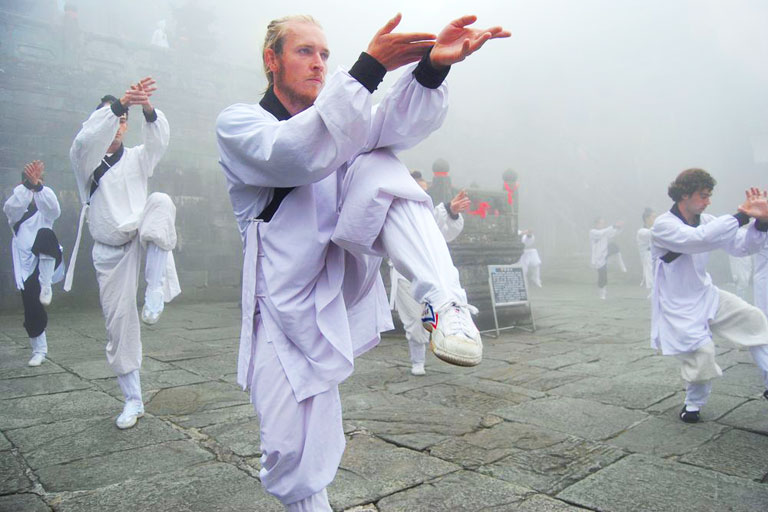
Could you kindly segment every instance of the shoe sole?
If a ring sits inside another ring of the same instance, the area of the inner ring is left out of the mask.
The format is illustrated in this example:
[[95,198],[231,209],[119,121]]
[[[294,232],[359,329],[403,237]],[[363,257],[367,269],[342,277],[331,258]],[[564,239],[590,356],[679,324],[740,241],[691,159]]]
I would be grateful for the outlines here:
[[457,366],[470,367],[479,365],[483,358],[475,359],[469,359],[446,352],[436,348],[431,339],[430,340],[430,348],[436,357],[443,361]]
[[140,413],[142,414],[136,416],[136,421],[134,421],[134,423],[128,426],[121,427],[121,426],[116,424],[117,428],[121,430],[126,430],[131,428],[135,426],[138,422],[138,420],[144,416],[144,413]]

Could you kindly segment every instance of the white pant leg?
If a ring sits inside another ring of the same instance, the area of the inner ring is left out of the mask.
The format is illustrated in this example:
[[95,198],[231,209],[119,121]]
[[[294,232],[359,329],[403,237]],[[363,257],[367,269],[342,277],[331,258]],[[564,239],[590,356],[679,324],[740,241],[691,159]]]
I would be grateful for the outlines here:
[[757,346],[748,347],[755,362],[760,369],[764,384],[767,390],[768,388],[768,345],[761,345]]
[[55,269],[55,258],[45,254],[40,254],[38,262],[39,277],[38,279],[41,287],[43,288],[51,286],[53,274]]
[[621,252],[618,252],[614,255],[616,259],[621,270],[626,273],[628,271],[622,256]]
[[532,280],[535,285],[541,289],[542,285],[540,274],[541,265],[531,265],[530,268],[532,271]]
[[686,386],[686,395],[685,404],[687,409],[691,411],[700,410],[706,403],[711,392],[712,384],[710,380],[705,382],[688,382]]
[[450,253],[427,203],[396,198],[392,202],[381,231],[380,240],[398,272],[411,282],[412,297],[419,303],[427,301],[438,307],[450,301],[466,304],[466,294],[459,283],[459,274],[453,263]]
[[426,347],[429,341],[429,334],[423,326],[421,320],[422,306],[412,298],[410,283],[404,279],[399,279],[395,304],[399,316],[403,324],[409,346],[410,357],[412,364],[425,362]]
[[269,340],[263,322],[257,320],[252,346],[253,358],[253,376],[251,386],[251,401],[260,418],[261,462],[260,479],[266,490],[286,505],[302,501],[322,492],[333,480],[341,460],[345,445],[345,441],[342,423],[340,398],[337,387],[306,399],[301,402],[297,401],[273,345]]
[[736,345],[748,347],[768,344],[768,320],[761,310],[733,294],[719,289],[719,304],[715,317],[710,323],[711,332],[721,336]]
[[120,388],[123,393],[126,402],[131,400],[143,402],[142,398],[139,369],[137,369],[125,374],[116,376]]
[[46,355],[48,351],[47,342],[46,332],[44,330],[41,334],[36,337],[30,339],[30,343],[33,353],[33,354],[37,354]]
[[147,243],[147,249],[145,269],[145,278],[148,288],[160,288],[164,279],[168,255],[170,254],[170,251],[161,249],[153,242]]
[[326,489],[323,490],[311,496],[293,503],[285,505],[287,512],[333,512],[329,502]]

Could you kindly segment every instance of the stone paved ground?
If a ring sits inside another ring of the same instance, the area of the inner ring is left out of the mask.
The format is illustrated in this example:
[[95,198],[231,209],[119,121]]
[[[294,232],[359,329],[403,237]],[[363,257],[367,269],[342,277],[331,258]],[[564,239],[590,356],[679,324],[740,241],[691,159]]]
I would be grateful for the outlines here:
[[[473,369],[451,367],[429,356],[426,377],[410,376],[405,339],[391,336],[359,360],[355,374],[341,386],[348,448],[329,494],[335,510],[376,511],[558,511],[585,510],[768,511],[768,402],[762,399],[759,376],[747,353],[721,346],[719,360],[725,370],[699,425],[685,425],[676,418],[683,395],[675,362],[654,355],[648,347],[648,306],[643,289],[612,285],[610,301],[599,301],[590,285],[549,286],[533,293],[538,332],[509,331],[499,339],[485,337],[485,362]],[[257,423],[246,395],[234,383],[238,309],[234,303],[171,305],[156,328],[143,329],[145,358],[142,374],[147,414],[134,429],[119,432],[113,422],[122,405],[119,390],[103,358],[103,325],[99,310],[78,311],[53,308],[49,333],[50,359],[39,369],[25,367],[29,352],[18,310],[0,315],[0,511],[280,511],[280,504],[263,491],[257,479],[260,452]]]

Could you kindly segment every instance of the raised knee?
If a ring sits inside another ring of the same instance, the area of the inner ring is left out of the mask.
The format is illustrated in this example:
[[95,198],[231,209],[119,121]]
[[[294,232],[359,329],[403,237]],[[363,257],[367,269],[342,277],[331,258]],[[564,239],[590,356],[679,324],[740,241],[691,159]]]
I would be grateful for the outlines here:
[[154,192],[148,196],[147,203],[149,205],[165,207],[173,207],[175,206],[171,198],[168,194],[160,192]]

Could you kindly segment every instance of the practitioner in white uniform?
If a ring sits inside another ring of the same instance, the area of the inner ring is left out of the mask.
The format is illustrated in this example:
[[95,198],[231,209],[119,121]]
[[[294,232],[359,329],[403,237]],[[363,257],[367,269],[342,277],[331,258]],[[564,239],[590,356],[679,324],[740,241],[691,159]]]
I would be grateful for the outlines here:
[[754,305],[757,307],[768,317],[768,240],[761,250],[754,255],[753,268],[754,266],[753,281]]
[[524,246],[524,250],[519,261],[523,268],[524,275],[528,278],[531,273],[530,278],[537,287],[542,288],[540,272],[542,262],[538,251],[535,247],[535,236],[532,230],[520,230],[518,233]]
[[609,257],[615,256],[622,271],[626,272],[627,270],[620,252],[618,246],[609,241],[622,231],[623,225],[623,221],[618,221],[607,227],[605,221],[601,216],[595,220],[593,229],[590,230],[589,235],[591,247],[591,266],[597,270],[598,274],[598,292],[601,299],[605,300],[607,296],[607,265]]
[[636,235],[636,240],[643,272],[641,286],[645,286],[647,289],[651,289],[653,285],[653,276],[651,252],[651,228],[656,217],[656,213],[650,208],[646,208],[642,215],[643,227],[639,229]]
[[[425,302],[435,355],[462,365],[479,363],[483,347],[445,242],[436,225],[429,196],[418,186],[392,151],[413,147],[441,125],[447,110],[445,79],[451,65],[464,59],[491,38],[510,36],[499,27],[479,31],[468,26],[476,20],[471,15],[454,21],[438,35],[393,33],[401,18],[398,14],[377,33],[350,71],[340,69],[326,80],[327,43],[321,27],[311,17],[297,16],[271,21],[266,35],[263,55],[269,86],[259,105],[236,104],[224,110],[216,121],[220,159],[228,184],[230,197],[244,240],[242,329],[238,362],[238,384],[251,387],[251,399],[260,418],[262,457],[261,482],[290,511],[330,511],[326,488],[335,476],[345,446],[338,385],[353,372],[354,357],[378,344],[380,332],[393,328],[379,268],[382,256],[389,255],[398,271],[411,281],[414,299]],[[370,98],[386,72],[420,60],[408,67],[377,106]]]
[[[668,193],[675,203],[670,211],[659,215],[652,228],[652,252],[654,267],[654,286],[652,295],[651,346],[665,355],[673,355],[680,361],[682,378],[686,383],[685,403],[680,413],[681,420],[688,423],[699,422],[701,408],[705,405],[711,391],[711,381],[723,374],[715,359],[715,349],[712,339],[713,332],[740,347],[748,347],[761,372],[764,383],[768,388],[768,321],[761,311],[735,295],[721,290],[714,286],[706,268],[709,252],[716,249],[724,249],[731,255],[744,256],[757,252],[765,245],[768,226],[768,201],[758,189],[750,189],[737,214],[715,217],[704,213],[716,182],[705,170],[689,169],[681,173],[669,186]],[[744,231],[738,227],[748,225]]]
[[[421,322],[422,305],[414,299],[411,290],[411,283],[396,270],[390,260],[388,260],[390,268],[390,308],[397,310],[399,317],[403,324],[408,343],[413,375],[420,376],[425,375],[426,348],[429,341],[429,334]],[[447,243],[453,241],[463,230],[464,220],[461,214],[469,208],[471,202],[465,191],[461,190],[449,203],[445,202],[439,204],[433,211],[436,223]],[[429,184],[422,178],[420,173],[416,172],[410,174],[426,192]]]
[[33,354],[28,363],[29,366],[40,366],[47,356],[47,345],[46,330],[48,317],[44,306],[49,305],[52,299],[52,284],[63,280],[64,266],[62,260],[62,251],[56,236],[52,229],[54,221],[59,217],[61,212],[59,203],[52,189],[43,185],[44,163],[38,160],[25,164],[21,183],[14,188],[13,193],[4,204],[3,210],[13,231],[11,249],[16,286],[21,292],[24,309],[24,326],[29,337]]
[[[72,259],[64,290],[70,289],[84,220],[87,215],[89,228],[94,241],[92,256],[100,291],[100,301],[106,322],[107,338],[106,353],[108,363],[116,375],[125,399],[125,407],[115,422],[120,429],[131,428],[144,413],[139,374],[142,358],[139,315],[137,310],[136,297],[142,253],[146,251],[145,277],[147,285],[141,319],[148,324],[156,323],[166,303],[180,292],[172,251],[176,245],[175,206],[168,195],[160,193],[148,194],[148,182],[169,143],[169,125],[163,113],[151,105],[150,98],[156,89],[154,79],[146,78],[130,87],[120,99],[110,96],[103,97],[97,108],[83,124],[71,147],[70,156],[83,206]],[[128,108],[135,105],[142,107],[143,144],[130,148],[123,147],[122,139],[127,127]]]

